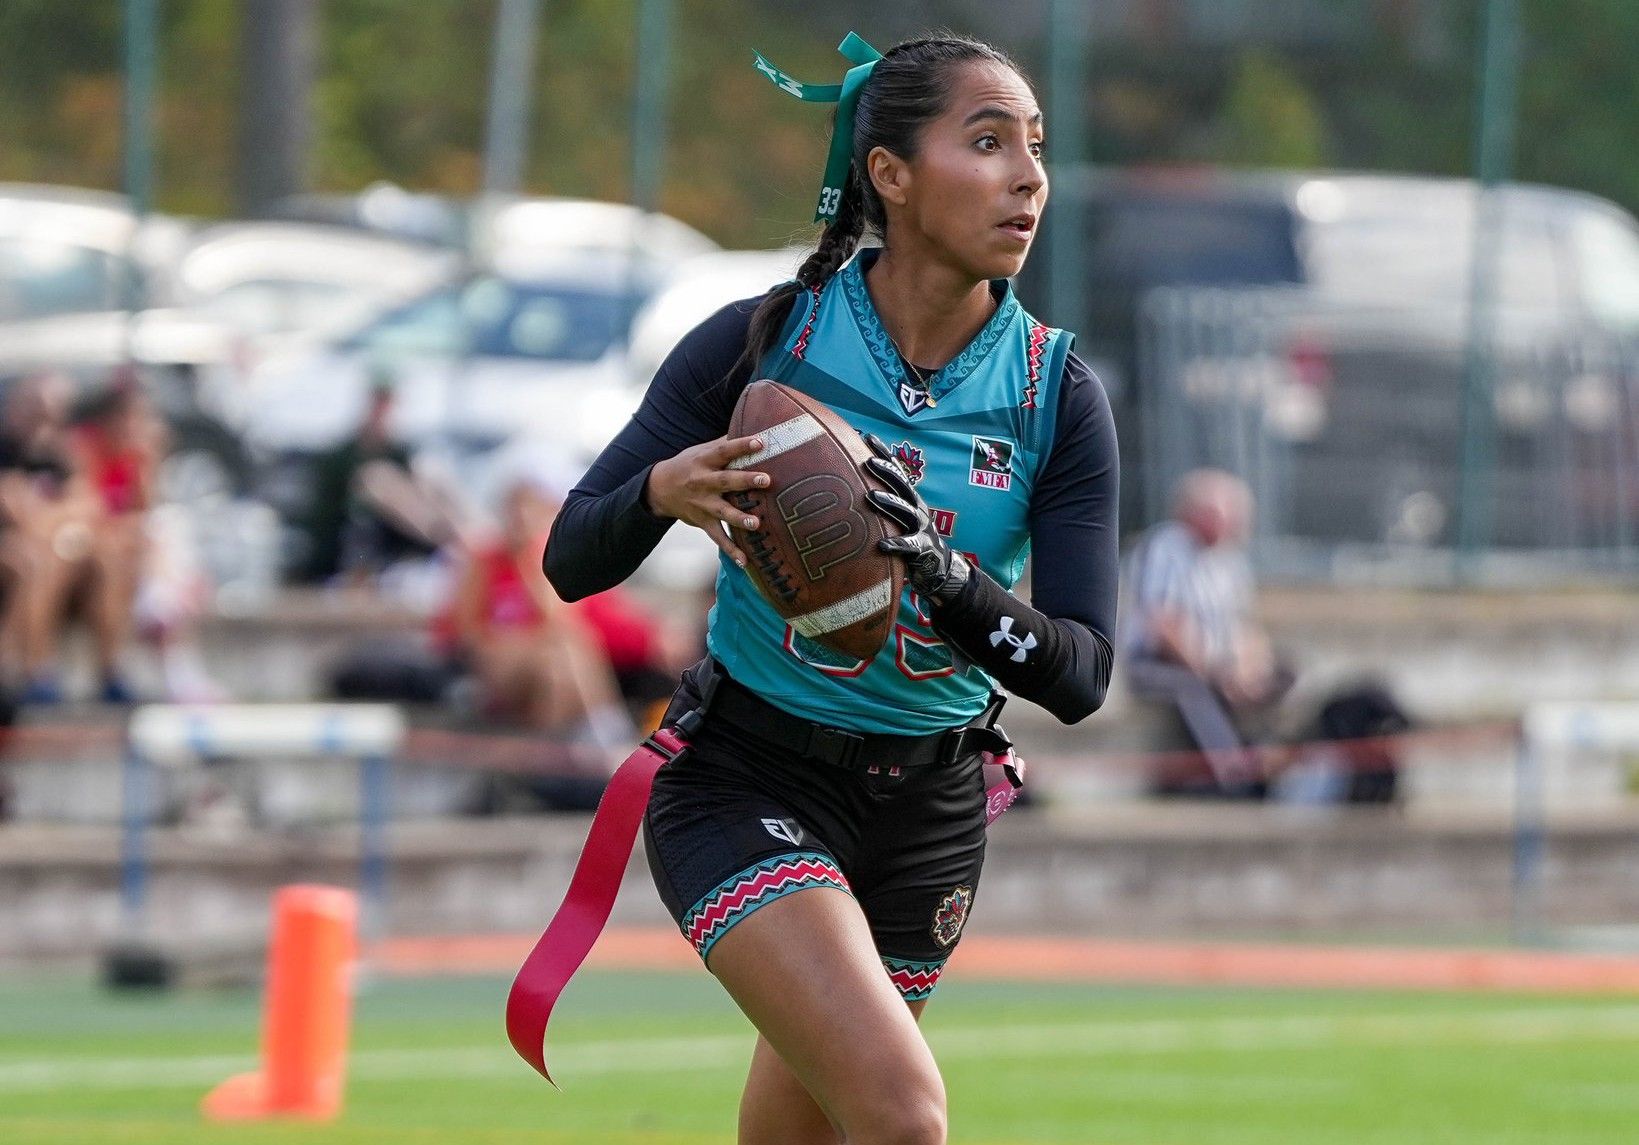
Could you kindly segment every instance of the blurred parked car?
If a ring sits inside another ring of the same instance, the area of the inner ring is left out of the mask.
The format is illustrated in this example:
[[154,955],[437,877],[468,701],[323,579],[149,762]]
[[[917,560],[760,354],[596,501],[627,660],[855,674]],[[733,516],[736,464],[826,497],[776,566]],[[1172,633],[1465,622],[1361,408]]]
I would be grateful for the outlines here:
[[364,325],[341,340],[298,361],[270,365],[250,379],[247,441],[260,460],[262,493],[290,520],[300,519],[310,498],[314,459],[355,432],[373,386],[389,385],[394,393],[390,425],[395,438],[417,452],[432,452],[454,471],[519,434],[529,434],[556,450],[566,465],[585,464],[634,410],[642,392],[629,383],[625,359],[628,324],[651,286],[625,259],[554,259],[530,275],[481,273],[437,289]]
[[[649,300],[633,321],[627,364],[632,386],[640,393],[650,382],[666,357],[688,331],[729,303],[763,294],[775,285],[790,279],[810,251],[806,248],[792,247],[783,249],[722,251],[698,256],[678,265],[667,284]],[[640,570],[642,580],[676,590],[699,588],[709,584],[717,566],[717,549],[698,529],[672,528]]]
[[151,216],[139,223],[123,195],[67,187],[0,183],[0,324],[61,315],[110,310],[124,306],[132,296],[167,300],[170,285],[165,270],[180,248],[186,233],[184,225],[162,216]]
[[354,433],[373,387],[385,384],[394,388],[391,422],[397,440],[457,471],[497,445],[523,434],[551,443],[569,465],[584,464],[624,422],[640,398],[626,368],[627,339],[634,315],[686,259],[716,249],[715,242],[677,220],[621,204],[572,199],[511,199],[480,202],[467,223],[473,247],[459,273],[396,308],[364,321],[307,353],[264,362],[253,370],[245,387],[243,424],[262,476],[258,488],[291,521],[300,520],[311,493],[313,459]]
[[635,306],[630,279],[618,265],[582,265],[521,277],[484,273],[433,290],[366,323],[334,343],[294,362],[275,363],[251,377],[246,431],[251,445],[268,455],[312,453],[339,442],[357,425],[371,385],[381,382],[395,389],[394,428],[396,437],[416,447],[449,438],[475,449],[491,446],[530,426],[554,433],[568,450],[579,455],[598,448],[631,408],[624,363],[626,325]]
[[[1449,542],[1460,451],[1459,399],[1466,363],[1477,187],[1469,181],[1343,174],[1239,173],[1186,170],[1112,172],[1089,169],[1058,179],[1055,200],[1076,196],[1083,210],[1083,311],[1051,316],[1078,334],[1078,349],[1105,381],[1123,437],[1123,523],[1139,527],[1163,484],[1152,452],[1168,442],[1195,455],[1167,457],[1175,469],[1235,459],[1201,452],[1177,423],[1191,415],[1228,450],[1227,416],[1256,392],[1260,425],[1282,449],[1289,500],[1284,528],[1304,538],[1433,544]],[[1639,336],[1639,226],[1620,208],[1591,196],[1555,188],[1517,185],[1497,190],[1496,262],[1490,288],[1497,315],[1496,444],[1499,487],[1496,537],[1503,544],[1562,543],[1543,528],[1555,515],[1532,490],[1548,435],[1607,430],[1629,382],[1608,349]],[[1044,248],[1027,266],[1019,284],[1027,302],[1043,299],[1049,259]],[[1054,211],[1048,212],[1042,242],[1053,242]],[[1163,369],[1172,392],[1153,392]]]
[[667,286],[650,299],[633,321],[628,362],[634,384],[647,385],[665,358],[686,333],[730,302],[754,297],[791,278],[810,252],[807,248],[793,247],[780,249],[720,251],[695,257],[677,266]]
[[[144,271],[165,288],[147,293],[147,309],[127,311],[117,247],[104,253],[106,285],[98,292],[86,286],[75,299],[79,308],[0,325],[0,374],[14,375],[48,367],[75,377],[83,394],[105,384],[114,367],[130,359],[139,366],[158,408],[171,426],[175,452],[165,465],[164,483],[178,499],[191,500],[244,489],[250,469],[237,435],[244,418],[244,378],[256,363],[297,352],[453,276],[457,256],[434,247],[336,227],[279,223],[232,223],[207,227],[182,240],[175,221],[170,222],[168,260]],[[118,219],[125,218],[127,240],[134,225],[116,197],[89,196],[110,242],[120,234]],[[38,210],[20,244],[37,251],[53,230],[40,222]],[[86,281],[93,279],[91,255],[79,260]],[[70,217],[53,202],[53,215]]]
[[454,254],[429,244],[409,242],[342,227],[280,222],[233,222],[206,227],[195,234],[176,269],[179,306],[250,337],[302,332],[323,337],[419,293],[454,273]]
[[426,192],[413,192],[387,181],[376,181],[358,193],[310,192],[287,197],[273,206],[272,217],[291,222],[318,223],[346,227],[459,249],[465,243],[466,209],[463,203],[450,197]]
[[658,212],[645,212],[626,204],[571,198],[505,198],[479,202],[470,220],[471,244],[479,262],[503,274],[527,273],[543,259],[578,255],[629,258],[636,264],[670,268],[687,259],[719,250],[715,241],[679,220]]

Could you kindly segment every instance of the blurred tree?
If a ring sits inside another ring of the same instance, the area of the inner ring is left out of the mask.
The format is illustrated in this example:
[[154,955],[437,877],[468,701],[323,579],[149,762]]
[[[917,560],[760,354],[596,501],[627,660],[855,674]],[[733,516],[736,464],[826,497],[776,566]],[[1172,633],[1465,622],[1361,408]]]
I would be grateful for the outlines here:
[[120,178],[119,117],[120,8],[118,4],[66,5],[48,0],[8,0],[0,5],[0,177],[18,180],[77,183],[106,188],[118,187]]
[[1233,165],[1290,168],[1312,168],[1324,165],[1326,125],[1320,109],[1297,75],[1278,57],[1258,49],[1243,54],[1236,68],[1223,101],[1212,159]]
[[[1187,159],[1290,165],[1320,164],[1464,175],[1470,165],[1477,6],[1465,0],[1310,0],[1316,9],[1382,10],[1388,18],[1333,21],[1349,34],[1310,41],[1246,27],[1231,38],[1160,36],[1141,23],[1107,23],[1091,57],[1087,154],[1099,162]],[[829,110],[780,97],[749,64],[755,47],[801,78],[825,83],[842,75],[835,44],[850,26],[880,46],[942,24],[992,37],[1039,74],[1044,54],[1043,2],[996,5],[974,0],[910,0],[886,8],[873,0],[840,0],[823,7],[786,0],[687,0],[677,8],[663,208],[730,244],[770,244],[813,236],[808,220],[829,126]],[[319,12],[310,167],[313,190],[352,191],[386,178],[413,188],[467,195],[479,186],[494,0],[313,0]],[[120,180],[120,5],[111,1],[0,0],[0,178],[115,188]],[[1629,158],[1639,89],[1630,46],[1639,41],[1639,4],[1632,0],[1529,0],[1526,21],[1517,171],[1521,177],[1589,189],[1639,209],[1639,166]],[[629,192],[636,0],[543,0],[526,188],[533,192],[625,198]],[[162,0],[156,205],[170,211],[223,215],[234,203],[236,110],[245,91],[237,56],[245,0]]]
[[316,190],[355,190],[378,180],[390,180],[417,189],[469,195],[478,188],[493,0],[445,0],[407,5],[396,0],[327,0],[322,14],[319,80],[314,102],[318,125],[313,166]]
[[1516,170],[1520,178],[1575,186],[1620,202],[1630,210],[1639,211],[1639,163],[1635,162],[1635,140],[1639,135],[1639,69],[1635,63],[1635,48],[1639,43],[1639,4],[1631,0],[1556,0],[1552,3],[1522,4],[1524,57],[1522,62]]

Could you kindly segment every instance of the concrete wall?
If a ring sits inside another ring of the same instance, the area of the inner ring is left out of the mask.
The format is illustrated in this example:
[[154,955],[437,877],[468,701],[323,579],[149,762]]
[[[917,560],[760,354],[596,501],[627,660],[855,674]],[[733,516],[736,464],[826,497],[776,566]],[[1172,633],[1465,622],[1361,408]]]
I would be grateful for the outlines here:
[[[1511,836],[1504,821],[1421,822],[1390,811],[1298,816],[1269,809],[1153,807],[1069,818],[1015,811],[996,826],[973,925],[989,932],[1338,938],[1351,935],[1423,940],[1494,938],[1506,932],[1510,915]],[[560,899],[584,837],[584,816],[397,825],[393,830],[389,932],[403,934],[539,931]],[[356,854],[350,832],[259,834],[194,829],[155,833],[148,935],[177,950],[207,950],[257,937],[265,931],[270,892],[281,883],[315,880],[357,886]],[[120,935],[117,835],[105,829],[14,826],[0,833],[0,960],[85,958]],[[1556,926],[1604,926],[1639,919],[1639,816],[1558,825],[1550,840],[1542,895],[1548,917]],[[615,911],[616,923],[665,923],[640,854]]]
[[[1397,687],[1413,711],[1429,720],[1447,722],[1518,713],[1526,703],[1543,698],[1639,698],[1639,595],[1612,591],[1423,593],[1378,589],[1266,589],[1259,609],[1277,644],[1292,655],[1313,690],[1366,674],[1381,675]],[[202,634],[210,667],[235,696],[249,700],[312,698],[322,669],[353,642],[418,632],[417,619],[359,596],[306,592],[285,594],[265,610],[211,619]],[[1120,715],[1124,701],[1118,690],[1106,716]]]

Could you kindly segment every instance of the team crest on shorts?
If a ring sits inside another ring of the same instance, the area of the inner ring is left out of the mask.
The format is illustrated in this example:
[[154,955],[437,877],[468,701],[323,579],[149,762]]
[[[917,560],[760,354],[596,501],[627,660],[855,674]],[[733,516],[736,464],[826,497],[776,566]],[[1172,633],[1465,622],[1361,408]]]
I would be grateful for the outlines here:
[[925,452],[908,441],[900,441],[891,447],[892,458],[897,462],[906,475],[907,479],[913,486],[920,482],[925,472]]
[[951,947],[959,939],[973,900],[973,888],[969,885],[959,885],[943,898],[934,913],[931,930],[933,938],[942,947]]
[[988,438],[974,435],[970,476],[970,484],[977,486],[1005,491],[1011,488],[1014,443],[1001,439]]

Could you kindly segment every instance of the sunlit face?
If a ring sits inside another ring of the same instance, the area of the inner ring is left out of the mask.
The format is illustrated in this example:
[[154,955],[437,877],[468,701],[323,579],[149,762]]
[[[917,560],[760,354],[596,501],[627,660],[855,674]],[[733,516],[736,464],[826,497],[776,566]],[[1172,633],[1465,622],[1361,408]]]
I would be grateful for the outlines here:
[[138,390],[127,395],[110,415],[107,432],[122,442],[134,442],[143,439],[151,416],[151,409],[147,398]]
[[559,503],[531,483],[521,482],[507,491],[503,507],[503,526],[509,541],[514,547],[532,543],[549,532],[558,512]]
[[1188,525],[1202,544],[1208,548],[1222,545],[1243,546],[1250,538],[1253,515],[1253,504],[1249,492],[1239,479],[1225,473],[1212,472],[1197,474],[1193,483],[1186,488],[1179,507],[1178,518]]
[[977,280],[1011,277],[1020,271],[1036,234],[1049,190],[1043,159],[1042,114],[1026,82],[1012,69],[996,63],[972,63],[953,72],[954,85],[945,113],[922,128],[917,156],[905,164],[896,185],[877,184],[889,214],[889,241],[892,246],[918,245]]

